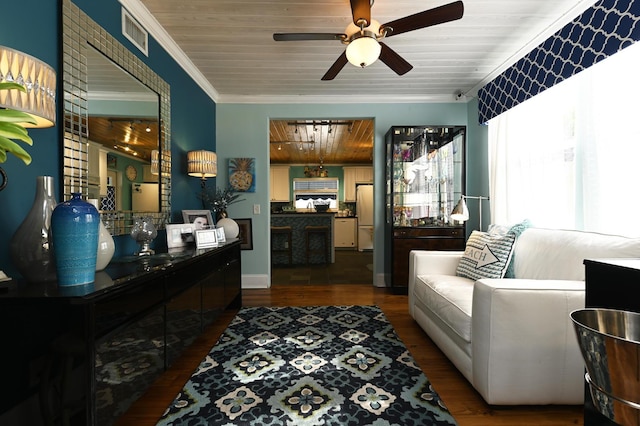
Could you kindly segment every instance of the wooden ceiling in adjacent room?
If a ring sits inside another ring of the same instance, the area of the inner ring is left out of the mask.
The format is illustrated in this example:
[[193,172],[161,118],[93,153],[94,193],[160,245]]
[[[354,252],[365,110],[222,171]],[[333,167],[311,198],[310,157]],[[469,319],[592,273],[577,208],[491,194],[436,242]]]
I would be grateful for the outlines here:
[[129,155],[148,162],[151,158],[151,151],[158,148],[158,127],[157,118],[153,117],[148,119],[140,118],[104,117],[99,117],[89,116],[89,140],[95,142],[99,143],[109,149],[120,153],[124,155]]
[[271,164],[294,164],[307,165],[322,164],[326,165],[365,164],[370,165],[373,159],[374,119],[347,119],[317,120],[284,119],[284,120],[270,120],[270,158]]

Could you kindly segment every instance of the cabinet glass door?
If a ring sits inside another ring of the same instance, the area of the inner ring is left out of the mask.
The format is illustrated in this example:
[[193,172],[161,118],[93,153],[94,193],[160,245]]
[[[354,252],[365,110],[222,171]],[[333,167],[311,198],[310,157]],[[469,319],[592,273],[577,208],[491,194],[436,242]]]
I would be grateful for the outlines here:
[[442,127],[434,126],[418,126],[414,127],[392,127],[387,135],[387,222],[395,227],[452,226],[450,214],[463,192],[463,169],[465,130],[463,126]]

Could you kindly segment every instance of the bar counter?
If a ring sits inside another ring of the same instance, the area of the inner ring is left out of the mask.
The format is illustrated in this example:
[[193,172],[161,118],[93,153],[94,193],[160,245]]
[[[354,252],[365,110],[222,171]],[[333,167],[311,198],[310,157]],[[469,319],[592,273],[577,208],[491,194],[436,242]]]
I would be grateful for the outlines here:
[[[306,264],[306,246],[304,230],[305,226],[329,226],[330,263],[334,263],[335,259],[333,233],[335,212],[288,212],[286,213],[273,213],[271,216],[271,226],[290,226],[292,229],[292,258],[294,265]],[[285,265],[289,262],[286,254],[280,253],[272,253],[272,265]],[[322,254],[316,253],[311,253],[309,261],[310,264],[319,264],[324,262]],[[312,249],[316,250],[321,248],[317,238],[312,239]],[[282,249],[284,241],[278,237],[277,241],[272,241],[276,246]]]

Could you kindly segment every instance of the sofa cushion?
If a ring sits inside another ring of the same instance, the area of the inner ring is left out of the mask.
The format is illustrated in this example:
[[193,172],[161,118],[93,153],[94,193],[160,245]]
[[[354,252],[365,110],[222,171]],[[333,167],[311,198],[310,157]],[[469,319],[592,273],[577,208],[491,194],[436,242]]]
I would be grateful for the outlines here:
[[499,234],[491,234],[478,231],[473,231],[466,244],[465,251],[463,256],[458,265],[456,272],[458,276],[464,277],[475,280],[486,278],[503,278],[512,255],[513,247],[516,237],[515,233],[509,232],[503,235]]
[[488,229],[489,234],[498,234],[503,235],[509,232],[515,233],[516,239],[516,243],[514,244],[514,248],[511,259],[508,265],[505,273],[503,278],[515,278],[514,264],[517,251],[515,248],[517,245],[517,239],[524,231],[532,226],[531,222],[527,219],[523,220],[523,221],[510,226],[491,224]]
[[417,276],[414,291],[414,296],[418,302],[430,310],[455,334],[466,342],[471,342],[471,319],[473,292],[474,281],[466,278],[448,275],[425,274]]
[[515,247],[514,270],[516,278],[535,279],[584,280],[585,276],[583,263],[585,259],[606,258],[640,258],[640,238],[633,238],[589,232],[538,228],[528,228],[518,237],[518,241]]

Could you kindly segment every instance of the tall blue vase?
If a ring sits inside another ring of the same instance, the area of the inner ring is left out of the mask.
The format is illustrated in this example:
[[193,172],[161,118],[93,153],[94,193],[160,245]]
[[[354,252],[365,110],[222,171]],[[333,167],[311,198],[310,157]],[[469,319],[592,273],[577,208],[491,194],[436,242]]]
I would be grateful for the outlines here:
[[71,199],[60,204],[54,209],[51,220],[53,251],[56,266],[58,283],[59,286],[70,286],[87,284],[95,281],[95,273],[99,233],[100,216],[96,208],[91,204],[81,199],[80,193],[73,193]]

